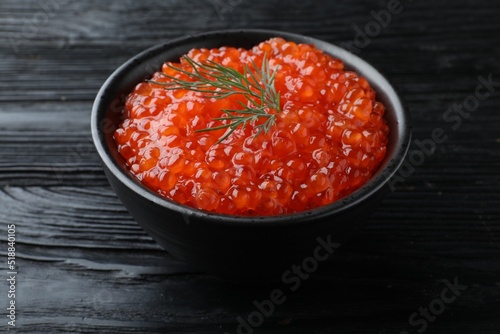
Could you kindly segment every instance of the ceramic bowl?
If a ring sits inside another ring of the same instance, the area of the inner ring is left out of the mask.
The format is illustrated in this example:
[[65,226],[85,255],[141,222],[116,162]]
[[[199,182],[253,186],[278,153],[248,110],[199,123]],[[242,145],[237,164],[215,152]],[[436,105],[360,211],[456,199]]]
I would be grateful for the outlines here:
[[[376,69],[360,58],[332,44],[309,37],[285,32],[264,30],[228,30],[211,32],[179,38],[151,48],[130,59],[115,71],[102,86],[95,100],[91,118],[92,137],[102,162],[105,173],[116,193],[132,216],[154,240],[170,253],[201,271],[232,278],[279,277],[294,263],[298,264],[314,254],[318,247],[326,243],[337,248],[375,209],[388,185],[389,179],[395,174],[405,158],[411,135],[410,118],[393,87]],[[161,197],[143,186],[129,173],[113,139],[114,130],[119,126],[125,96],[140,82],[148,78],[162,66],[165,61],[175,61],[192,48],[210,48],[229,46],[249,48],[273,37],[280,37],[294,42],[312,44],[326,53],[343,61],[347,69],[353,70],[367,79],[377,94],[377,98],[386,106],[386,120],[390,128],[390,134],[386,156],[375,175],[363,186],[348,196],[332,204],[307,211],[282,216],[252,217],[231,216],[206,212],[182,205]]]

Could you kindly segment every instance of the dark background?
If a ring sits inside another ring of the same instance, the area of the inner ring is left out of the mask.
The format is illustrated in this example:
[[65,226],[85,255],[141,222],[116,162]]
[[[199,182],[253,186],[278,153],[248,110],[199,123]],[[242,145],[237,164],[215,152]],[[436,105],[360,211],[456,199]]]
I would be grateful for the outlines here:
[[[363,29],[373,18],[370,12],[387,9],[387,1],[280,1],[272,0],[140,1],[2,0],[0,4],[0,247],[0,331],[6,328],[7,262],[7,224],[17,224],[17,321],[15,330],[20,333],[237,333],[237,319],[255,310],[252,301],[266,299],[276,284],[231,283],[194,271],[161,250],[133,221],[108,185],[90,139],[89,120],[93,99],[104,80],[123,62],[145,48],[182,35],[227,28],[269,28],[305,34],[337,44],[354,42],[356,27]],[[385,74],[399,90],[413,117],[414,139],[429,139],[434,128],[442,128],[448,137],[387,197],[367,225],[335,253],[334,263],[326,265],[286,299],[255,333],[416,333],[424,327],[409,324],[410,314],[439,300],[447,279],[468,287],[427,325],[426,333],[500,333],[500,86],[455,130],[442,117],[449,108],[474,95],[480,76],[500,82],[500,3],[492,1],[401,1],[403,8],[358,54]]]

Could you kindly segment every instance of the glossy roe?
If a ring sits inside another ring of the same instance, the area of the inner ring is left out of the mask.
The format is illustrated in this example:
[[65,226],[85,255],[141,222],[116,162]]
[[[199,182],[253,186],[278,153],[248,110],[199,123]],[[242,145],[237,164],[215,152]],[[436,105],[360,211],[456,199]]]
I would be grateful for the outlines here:
[[[127,98],[124,110],[124,120],[115,133],[115,139],[129,169],[146,187],[173,201],[207,211],[237,215],[274,215],[292,213],[314,208],[331,203],[354,191],[370,179],[385,155],[389,129],[383,117],[385,108],[376,98],[375,93],[366,80],[351,71],[346,71],[342,62],[309,45],[288,42],[280,38],[273,38],[249,50],[226,47],[215,49],[195,49],[188,52],[189,57],[199,62],[211,60],[243,72],[243,64],[250,64],[252,59],[259,67],[265,53],[272,70],[277,69],[275,87],[281,95],[281,108],[275,124],[268,133],[255,134],[254,125],[250,124],[243,130],[237,130],[223,142],[216,144],[226,130],[196,132],[199,130],[224,124],[213,119],[225,116],[220,109],[241,109],[237,101],[245,101],[239,94],[220,100],[204,98],[201,94],[182,89],[169,91],[157,84],[146,82],[139,83]],[[164,64],[162,72],[176,76],[184,76]],[[170,80],[156,72],[151,80],[163,82]],[[178,66],[192,70],[183,60]]]

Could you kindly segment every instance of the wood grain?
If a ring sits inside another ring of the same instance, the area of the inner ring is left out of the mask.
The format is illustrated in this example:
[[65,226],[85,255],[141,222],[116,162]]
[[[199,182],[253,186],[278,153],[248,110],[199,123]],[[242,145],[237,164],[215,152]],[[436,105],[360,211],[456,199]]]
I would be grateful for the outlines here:
[[[93,98],[106,78],[124,61],[146,48],[175,37],[210,30],[232,28],[267,28],[306,34],[338,44],[352,42],[356,33],[352,25],[362,28],[373,18],[369,12],[387,9],[387,1],[344,0],[332,2],[257,0],[253,1],[171,0],[82,1],[58,0],[59,7],[50,7],[49,0],[3,0],[0,4],[0,232],[0,254],[6,255],[7,224],[16,224],[18,268],[18,333],[237,333],[237,317],[247,317],[255,308],[253,301],[266,299],[277,286],[287,291],[287,298],[255,333],[417,333],[408,321],[409,316],[437,298],[445,287],[444,280],[457,280],[468,287],[435,321],[429,322],[426,333],[499,333],[500,272],[500,87],[455,130],[442,118],[447,109],[474,93],[481,75],[500,81],[500,45],[498,41],[500,4],[480,1],[402,1],[404,12],[391,17],[391,23],[358,54],[378,68],[396,86],[412,114],[415,140],[429,139],[434,128],[442,128],[448,137],[404,182],[397,185],[363,229],[337,251],[334,257],[294,293],[278,283],[228,282],[193,270],[161,249],[131,218],[107,183],[90,138],[89,121]],[[0,309],[4,310],[7,284],[0,283]],[[0,312],[0,329],[6,325],[4,313]],[[220,3],[227,4],[221,13]]]

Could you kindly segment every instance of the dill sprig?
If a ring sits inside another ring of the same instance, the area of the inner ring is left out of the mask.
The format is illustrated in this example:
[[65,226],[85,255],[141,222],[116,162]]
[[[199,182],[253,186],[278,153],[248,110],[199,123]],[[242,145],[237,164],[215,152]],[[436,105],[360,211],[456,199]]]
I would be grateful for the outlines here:
[[221,110],[226,116],[213,119],[225,123],[221,125],[198,130],[200,132],[228,129],[224,135],[219,139],[218,143],[223,141],[239,128],[244,129],[249,124],[254,124],[260,119],[266,119],[263,123],[256,125],[256,136],[262,132],[267,133],[276,121],[276,113],[281,112],[280,99],[280,93],[276,91],[274,83],[276,72],[271,70],[265,55],[260,69],[252,59],[251,66],[244,64],[242,73],[230,67],[208,60],[204,63],[198,62],[188,57],[182,57],[193,70],[189,71],[169,64],[166,65],[174,70],[187,76],[187,80],[163,73],[160,73],[171,80],[168,82],[148,81],[162,86],[170,90],[184,89],[201,93],[204,98],[222,99],[234,95],[243,95],[248,103],[238,102],[242,109],[225,109]]

